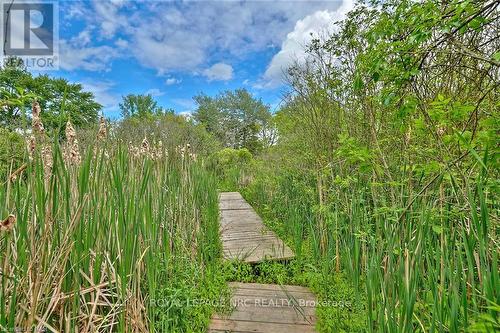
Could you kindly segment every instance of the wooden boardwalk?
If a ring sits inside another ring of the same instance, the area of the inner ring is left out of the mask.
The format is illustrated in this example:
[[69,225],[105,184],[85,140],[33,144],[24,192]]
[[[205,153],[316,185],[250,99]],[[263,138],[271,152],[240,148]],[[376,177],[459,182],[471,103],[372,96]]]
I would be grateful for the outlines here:
[[306,287],[247,283],[229,283],[234,292],[231,301],[234,311],[228,316],[213,315],[209,328],[209,333],[229,332],[236,333],[309,333],[316,332],[315,327],[316,320],[315,313],[315,297]]
[[223,244],[223,252],[224,258],[229,260],[236,259],[251,263],[255,263],[267,259],[273,259],[275,260],[292,258],[294,255],[290,248],[270,230],[264,225],[261,219],[254,210],[244,199],[239,192],[222,192],[219,198],[221,221],[221,236]]
[[[231,302],[234,311],[228,316],[214,315],[209,326],[209,333],[233,332],[238,333],[304,333],[315,332],[315,297],[306,287],[233,282],[229,284],[233,291]],[[288,259],[294,256],[293,252],[272,231],[265,227],[261,219],[253,209],[238,192],[223,192],[219,197],[221,221],[221,236],[223,244],[223,254],[225,259],[236,259],[251,263],[255,263],[268,259]]]

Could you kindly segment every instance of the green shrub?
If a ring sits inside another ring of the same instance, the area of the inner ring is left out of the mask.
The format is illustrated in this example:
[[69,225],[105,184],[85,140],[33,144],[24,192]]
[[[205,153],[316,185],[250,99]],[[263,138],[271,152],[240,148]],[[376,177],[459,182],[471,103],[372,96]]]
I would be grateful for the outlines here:
[[18,168],[22,164],[25,154],[25,143],[22,136],[19,134],[8,130],[4,128],[0,128],[0,176],[4,179],[11,168],[14,170]]

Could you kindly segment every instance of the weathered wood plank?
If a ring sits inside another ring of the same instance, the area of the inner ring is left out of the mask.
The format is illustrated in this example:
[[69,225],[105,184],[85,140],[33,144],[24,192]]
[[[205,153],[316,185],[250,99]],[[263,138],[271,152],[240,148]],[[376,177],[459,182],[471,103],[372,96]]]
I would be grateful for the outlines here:
[[225,210],[247,210],[251,208],[251,207],[246,201],[242,199],[237,199],[239,200],[229,200],[221,201],[220,204],[220,209],[224,211]]
[[293,257],[294,255],[290,248],[284,244],[282,240],[277,237],[275,233],[270,230],[263,224],[262,220],[254,210],[244,199],[239,192],[223,192],[219,194],[220,213],[221,217],[220,226],[224,258],[231,260],[238,259],[247,262],[258,262],[267,259],[288,259]]
[[316,320],[314,304],[315,298],[313,294],[309,292],[307,288],[295,286],[270,285],[251,283],[229,283],[233,291],[231,302],[235,310],[229,315],[213,315],[209,328],[209,332],[235,332],[278,333],[316,332],[315,328]]
[[235,282],[230,282],[228,285],[237,292],[248,290],[270,291],[281,292],[304,293],[309,293],[310,297],[314,297],[314,296],[307,287],[288,285],[266,284],[251,283]]
[[219,198],[221,201],[224,200],[239,199],[243,199],[243,198],[239,192],[222,192],[219,194]]
[[268,249],[242,248],[244,249],[236,249],[225,251],[223,253],[225,259],[232,260],[238,260],[243,261],[249,263],[255,263],[260,262],[263,260],[281,260],[290,259],[294,257],[293,253],[285,252],[275,252]]

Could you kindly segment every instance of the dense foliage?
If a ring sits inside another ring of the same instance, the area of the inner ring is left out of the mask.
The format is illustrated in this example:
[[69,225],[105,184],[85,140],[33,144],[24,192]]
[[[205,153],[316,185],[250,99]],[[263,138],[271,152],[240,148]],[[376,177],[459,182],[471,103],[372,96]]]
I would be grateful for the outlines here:
[[193,97],[198,105],[197,109],[193,116],[195,120],[204,126],[208,132],[213,134],[224,146],[236,149],[245,148],[252,152],[257,152],[264,148],[274,143],[275,135],[272,125],[269,107],[260,100],[255,99],[246,89],[240,89],[233,91],[226,91],[214,97],[207,96],[203,94]]
[[[219,268],[218,210],[215,178],[189,157],[143,141],[139,148],[133,149],[105,138],[106,132],[102,126],[95,144],[79,149],[71,124],[67,124],[67,143],[62,145],[46,137],[43,131],[37,131],[35,145],[30,146],[30,161],[0,187],[0,215],[7,218],[0,223],[0,286],[0,331],[16,330],[66,332],[102,332],[106,331],[133,332],[199,332],[205,328],[214,309],[210,304],[226,294]],[[33,116],[35,130],[36,126],[39,117]],[[194,306],[188,306],[195,300],[199,302]],[[79,150],[85,152],[81,158]]]
[[[95,128],[81,129],[96,118],[99,107],[80,86],[42,76],[34,78],[20,68],[3,68],[0,73],[3,112],[0,136],[0,174],[5,181],[0,189],[0,280],[0,327],[57,327],[59,331],[95,332],[106,326],[116,331],[161,332],[202,332],[215,306],[187,307],[189,300],[215,301],[226,294],[225,281],[298,284],[310,287],[321,300],[350,303],[346,306],[317,308],[320,332],[495,332],[500,330],[499,256],[499,115],[500,53],[498,1],[389,1],[362,2],[328,35],[312,39],[305,57],[288,69],[286,76],[289,91],[279,112],[271,115],[269,107],[245,90],[227,91],[213,97],[202,94],[194,97],[198,107],[191,120],[159,107],[153,96],[127,95],[121,105],[124,118],[106,127],[102,119],[97,142]],[[240,190],[267,223],[295,252],[296,258],[288,262],[264,262],[254,266],[237,262],[219,263],[220,250],[217,191]],[[29,102],[39,98],[49,128],[60,128],[68,119],[79,125],[80,148],[71,130],[64,140],[38,139],[29,157],[25,152],[24,139],[13,130],[26,127],[29,118],[24,115]]]
[[0,114],[0,125],[11,130],[18,129],[25,129],[29,127],[29,111],[33,100],[38,100],[44,110],[42,117],[46,128],[50,130],[63,127],[69,117],[76,126],[88,126],[97,123],[98,113],[103,107],[94,100],[93,94],[84,90],[83,85],[76,83],[71,83],[62,78],[53,78],[46,75],[34,76],[19,64],[11,65],[8,61],[0,70],[0,106],[2,110]]
[[138,95],[130,94],[126,96],[123,96],[122,101],[119,105],[120,111],[121,109],[121,114],[124,119],[134,118],[143,119],[150,119],[156,116],[160,115],[164,113],[174,113],[174,110],[166,110],[161,107],[154,99],[152,95]]
[[[268,221],[287,238],[299,255],[311,259],[326,275],[345,272],[365,303],[366,325],[361,331],[378,332],[456,332],[467,330],[492,332],[499,329],[498,210],[498,136],[499,121],[498,94],[499,76],[498,3],[466,1],[440,2],[385,1],[355,8],[339,26],[338,30],[326,38],[315,39],[308,47],[308,60],[290,68],[287,76],[291,91],[286,104],[275,116],[279,141],[254,164],[253,180],[244,192],[268,217]],[[322,330],[327,331],[360,331],[355,327],[347,328],[322,312]]]

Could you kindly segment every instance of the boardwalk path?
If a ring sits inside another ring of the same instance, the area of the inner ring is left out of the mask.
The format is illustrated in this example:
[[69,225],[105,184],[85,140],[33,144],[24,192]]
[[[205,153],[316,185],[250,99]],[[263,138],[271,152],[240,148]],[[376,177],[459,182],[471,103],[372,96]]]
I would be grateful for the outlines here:
[[[228,317],[214,315],[209,326],[209,333],[222,332],[247,333],[251,332],[260,333],[303,333],[316,332],[314,328],[316,321],[314,303],[316,298],[306,287],[234,282],[229,284],[233,292],[231,300],[234,310]],[[275,260],[292,258],[295,254],[274,233],[264,226],[260,218],[253,209],[238,192],[226,192],[220,194],[221,232],[225,259],[238,259],[250,263],[254,263],[269,259]]]
[[238,259],[246,262],[253,263],[259,262],[265,259],[288,259],[293,257],[294,255],[290,248],[284,244],[282,240],[277,237],[274,232],[265,227],[261,219],[254,210],[243,198],[239,192],[225,192],[220,194],[221,233],[222,237],[224,258],[229,259]]

